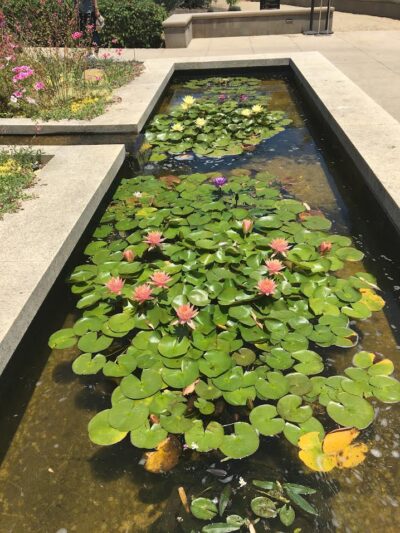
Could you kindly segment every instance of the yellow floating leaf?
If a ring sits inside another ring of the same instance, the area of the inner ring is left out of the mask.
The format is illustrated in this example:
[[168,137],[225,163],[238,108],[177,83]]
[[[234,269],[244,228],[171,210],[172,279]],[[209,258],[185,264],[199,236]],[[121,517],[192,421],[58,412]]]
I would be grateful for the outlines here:
[[359,435],[359,431],[355,428],[343,428],[331,432],[326,435],[323,442],[323,452],[327,454],[335,454],[342,451],[353,442],[354,439]]
[[322,452],[318,452],[314,449],[309,450],[301,450],[299,453],[299,457],[303,462],[307,466],[312,470],[320,472],[328,472],[337,466],[336,456],[332,455],[327,455]]
[[357,466],[362,463],[365,459],[368,451],[368,446],[363,443],[347,446],[343,452],[337,455],[337,466],[340,468],[352,468]]
[[363,304],[371,311],[379,311],[384,307],[385,303],[384,299],[375,293],[372,289],[366,288],[361,288],[360,291],[362,297],[360,301]]
[[320,439],[319,432],[309,432],[300,436],[298,441],[298,445],[301,450],[313,450],[322,451],[322,444]]

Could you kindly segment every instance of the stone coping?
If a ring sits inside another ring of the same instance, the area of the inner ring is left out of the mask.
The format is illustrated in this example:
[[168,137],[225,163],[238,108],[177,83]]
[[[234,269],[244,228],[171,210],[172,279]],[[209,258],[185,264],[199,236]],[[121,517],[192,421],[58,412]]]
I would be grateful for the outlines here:
[[[200,20],[208,22],[220,19],[227,19],[260,18],[281,18],[286,16],[289,17],[299,15],[309,15],[310,11],[309,7],[300,7],[296,9],[292,8],[286,8],[282,7],[281,9],[275,9],[255,11],[237,11],[215,12],[210,12],[182,14],[173,14],[163,22],[163,27],[166,28],[187,26],[189,24],[193,21]],[[324,7],[322,9],[322,13],[325,14],[328,8]]]
[[103,145],[101,146],[35,147],[43,152],[46,159],[50,158],[45,165],[38,173],[37,183],[28,191],[36,197],[23,202],[22,209],[16,213],[8,214],[0,222],[0,239],[2,244],[0,254],[0,375],[4,369],[86,228],[125,159],[125,150],[123,145]]

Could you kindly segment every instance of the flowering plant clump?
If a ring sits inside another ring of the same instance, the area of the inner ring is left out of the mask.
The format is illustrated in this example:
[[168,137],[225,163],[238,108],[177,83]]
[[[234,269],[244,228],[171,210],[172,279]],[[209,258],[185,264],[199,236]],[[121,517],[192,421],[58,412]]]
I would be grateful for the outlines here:
[[10,213],[16,211],[20,206],[22,200],[27,199],[31,197],[26,190],[35,183],[36,176],[35,171],[40,165],[40,152],[36,152],[24,149],[10,151],[8,150],[0,150],[0,220],[5,213]]
[[[219,94],[210,90],[207,84],[207,92],[198,99],[189,94],[183,98],[181,104],[168,113],[156,115],[147,130],[146,135],[147,142],[154,148],[151,161],[161,161],[172,155],[190,151],[198,156],[217,157],[229,155],[238,155],[265,140],[279,133],[291,122],[281,111],[270,111],[267,106],[268,100],[260,90],[260,81],[244,78],[231,78],[227,79],[213,78],[209,85],[217,89]],[[201,89],[208,80],[198,80],[186,84],[186,88]],[[238,95],[237,87],[240,82],[247,93]],[[224,82],[229,82],[229,88]],[[225,92],[219,92],[223,87]]]
[[[89,119],[104,112],[108,103],[113,101],[112,90],[124,84],[140,73],[141,65],[135,62],[116,62],[111,57],[103,58],[96,62],[96,70],[92,69],[87,57],[92,38],[93,28],[89,26],[85,32],[77,31],[77,21],[76,10],[72,2],[41,2],[39,6],[26,7],[24,18],[18,19],[13,18],[13,10],[8,4],[9,0],[5,0],[8,16],[1,13],[0,36],[0,90],[1,116],[25,116],[47,120],[68,118]],[[31,20],[34,15],[35,22],[42,20],[43,33],[39,38],[46,40],[47,47],[35,47],[37,35],[33,29]],[[119,49],[117,56],[122,55]]]
[[[281,437],[298,447],[298,457],[312,470],[328,471],[334,468],[349,468],[365,460],[366,444],[352,442],[362,430],[374,423],[373,401],[392,403],[400,401],[400,383],[392,377],[393,362],[378,353],[363,351],[358,346],[362,322],[381,310],[385,303],[377,293],[376,279],[362,269],[363,253],[354,247],[349,237],[331,233],[331,222],[321,213],[314,215],[308,206],[292,198],[283,198],[278,188],[266,184],[263,173],[250,176],[237,170],[223,177],[225,185],[215,190],[214,180],[222,178],[217,173],[154,177],[146,175],[123,180],[85,251],[88,261],[76,267],[70,278],[81,316],[72,327],[55,332],[49,339],[50,348],[77,348],[81,353],[73,363],[73,370],[80,375],[102,373],[117,383],[109,407],[95,415],[88,425],[89,437],[97,445],[112,445],[128,437],[133,446],[146,449],[158,448],[171,441],[202,454],[214,450],[231,459],[240,459],[256,452],[262,438]],[[352,363],[340,374],[332,376],[332,367],[326,369],[322,351],[331,347],[340,353],[352,349]],[[333,424],[346,429],[328,433]],[[233,202],[232,190],[242,192]],[[354,263],[350,276],[346,263]],[[193,108],[197,103],[186,101]]]

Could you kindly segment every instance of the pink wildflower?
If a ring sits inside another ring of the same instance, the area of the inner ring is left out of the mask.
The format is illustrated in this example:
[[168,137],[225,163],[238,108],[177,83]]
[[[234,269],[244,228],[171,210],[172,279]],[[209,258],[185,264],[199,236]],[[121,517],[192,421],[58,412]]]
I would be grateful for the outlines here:
[[161,271],[157,272],[155,272],[151,277],[151,281],[155,286],[163,288],[166,288],[168,283],[171,281],[171,277],[165,273]]
[[34,85],[34,87],[36,91],[40,91],[45,89],[45,84],[42,82],[36,82]]
[[77,31],[73,33],[72,34],[71,36],[73,40],[78,40],[83,36],[83,32]]
[[244,219],[242,222],[242,229],[244,234],[246,234],[250,232],[253,226],[253,221],[249,219]]
[[276,284],[272,279],[266,278],[261,280],[260,280],[257,285],[258,288],[260,292],[261,293],[265,295],[273,295],[276,289]]
[[265,264],[268,270],[269,274],[273,275],[278,273],[285,268],[281,261],[276,259],[271,259],[273,260],[267,260]]
[[273,250],[277,253],[285,254],[289,249],[289,244],[287,240],[283,238],[276,238],[271,241],[270,246]]
[[176,311],[178,318],[178,323],[181,324],[188,324],[192,329],[196,329],[194,324],[193,319],[197,316],[198,312],[194,307],[189,304],[185,304],[180,306],[179,306],[177,310]]
[[19,90],[15,91],[12,95],[13,96],[17,99],[19,99],[23,97],[23,92]]
[[322,254],[328,253],[331,249],[332,247],[332,243],[329,241],[323,241],[319,246],[319,252]]
[[144,243],[149,244],[149,250],[153,249],[161,245],[164,240],[165,242],[165,238],[162,238],[162,233],[157,231],[152,231],[154,232],[149,232],[144,241]]
[[118,277],[112,277],[105,285],[109,291],[117,295],[121,295],[122,290],[124,286],[125,282],[122,278]]
[[144,303],[146,301],[153,299],[152,296],[152,289],[149,284],[144,284],[135,288],[132,295],[132,299],[140,303]]
[[135,256],[132,250],[128,249],[124,251],[123,254],[124,259],[129,262],[133,262],[135,257]]

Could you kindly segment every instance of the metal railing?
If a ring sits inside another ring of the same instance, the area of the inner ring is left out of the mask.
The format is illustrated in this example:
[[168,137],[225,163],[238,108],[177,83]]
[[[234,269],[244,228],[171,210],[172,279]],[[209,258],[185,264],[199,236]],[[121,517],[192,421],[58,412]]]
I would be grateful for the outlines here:
[[[319,8],[315,6],[317,0],[311,0],[310,13],[310,18],[309,29],[303,33],[306,35],[330,35],[334,32],[330,28],[331,13],[331,9],[333,6],[333,0],[327,0],[326,6],[323,5],[323,0],[320,0]],[[318,28],[314,29],[314,21],[316,9],[319,9]],[[325,17],[324,28],[321,28],[322,24],[322,11],[323,7],[326,7],[326,13]]]

